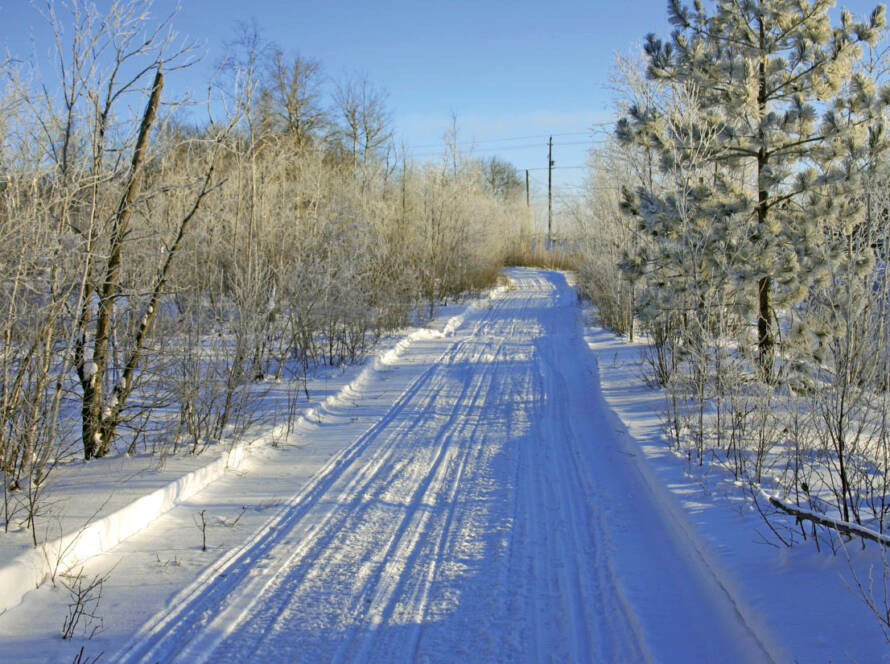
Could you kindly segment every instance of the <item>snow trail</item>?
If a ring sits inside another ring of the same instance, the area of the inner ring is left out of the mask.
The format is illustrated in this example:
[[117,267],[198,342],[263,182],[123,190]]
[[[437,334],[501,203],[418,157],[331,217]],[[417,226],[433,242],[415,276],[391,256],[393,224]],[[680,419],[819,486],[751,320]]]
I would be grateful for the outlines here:
[[[484,309],[476,310],[442,344],[442,356],[408,386],[382,419],[333,459],[267,526],[180,596],[166,613],[158,615],[114,661],[125,662],[434,662],[473,661],[644,662],[751,662],[776,660],[769,637],[752,631],[701,542],[696,541],[666,492],[653,486],[641,460],[621,442],[599,389],[595,360],[585,345],[575,295],[560,273],[512,270],[513,285]],[[326,432],[307,428],[307,439]]]

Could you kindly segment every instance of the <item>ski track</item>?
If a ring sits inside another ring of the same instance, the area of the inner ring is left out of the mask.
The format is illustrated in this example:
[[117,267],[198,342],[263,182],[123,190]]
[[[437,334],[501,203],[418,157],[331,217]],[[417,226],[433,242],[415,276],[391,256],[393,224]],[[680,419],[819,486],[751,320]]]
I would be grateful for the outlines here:
[[[598,387],[595,363],[584,344],[576,297],[560,273],[512,270],[513,286],[470,315],[451,337],[440,339],[442,355],[408,386],[384,417],[334,458],[266,526],[174,600],[167,611],[154,617],[113,662],[453,662],[596,662],[771,661],[763,640],[749,627],[690,529],[676,527],[677,515],[649,485],[635,458],[621,447]],[[306,424],[305,437],[325,434]]]

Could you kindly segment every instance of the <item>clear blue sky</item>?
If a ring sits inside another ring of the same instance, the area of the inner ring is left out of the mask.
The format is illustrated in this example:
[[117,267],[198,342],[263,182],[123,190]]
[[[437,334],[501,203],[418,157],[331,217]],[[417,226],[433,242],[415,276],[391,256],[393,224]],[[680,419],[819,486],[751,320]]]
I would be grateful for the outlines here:
[[[168,78],[168,87],[202,89],[215,63],[222,57],[224,41],[233,37],[235,21],[254,18],[264,37],[288,52],[317,60],[333,80],[355,70],[366,74],[373,83],[387,90],[398,136],[416,155],[429,156],[439,151],[452,113],[457,115],[461,141],[481,156],[497,155],[530,172],[539,192],[546,186],[546,135],[554,134],[555,183],[564,195],[570,194],[583,177],[586,152],[597,136],[597,125],[611,118],[610,94],[606,86],[614,53],[637,49],[648,32],[667,37],[666,0],[450,0],[214,0],[183,0],[174,24],[177,31],[202,43],[205,59],[192,70]],[[19,57],[48,51],[46,28],[27,0],[0,0],[0,44]],[[841,2],[857,15],[871,10],[875,3],[863,0]],[[178,4],[175,0],[155,0],[156,14],[165,14]],[[99,7],[110,5],[110,0],[96,0]]]

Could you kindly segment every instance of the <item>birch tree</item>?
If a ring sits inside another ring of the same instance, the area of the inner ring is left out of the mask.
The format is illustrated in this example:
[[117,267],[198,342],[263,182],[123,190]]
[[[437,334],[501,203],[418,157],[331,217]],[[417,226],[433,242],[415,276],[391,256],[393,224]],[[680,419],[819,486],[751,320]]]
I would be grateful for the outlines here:
[[[178,234],[167,246],[166,257],[155,274],[128,289],[123,288],[131,240],[131,220],[138,201],[145,205],[151,196],[143,188],[143,174],[150,150],[150,139],[160,105],[165,70],[173,71],[190,63],[190,46],[179,42],[170,28],[170,16],[158,23],[151,20],[149,1],[115,1],[103,15],[93,6],[71,5],[73,30],[68,37],[63,20],[50,4],[46,17],[54,31],[60,91],[58,99],[43,85],[44,107],[51,110],[42,122],[47,158],[52,165],[54,185],[61,188],[53,214],[61,221],[59,231],[77,234],[78,284],[68,302],[75,300],[67,343],[79,386],[83,452],[86,459],[107,454],[121,419],[122,408],[133,391],[151,325],[156,315],[173,256],[210,185],[210,171],[202,179],[194,206],[182,218]],[[125,109],[141,102],[145,105],[141,115],[133,116]],[[118,302],[126,302],[127,314],[121,317]]]

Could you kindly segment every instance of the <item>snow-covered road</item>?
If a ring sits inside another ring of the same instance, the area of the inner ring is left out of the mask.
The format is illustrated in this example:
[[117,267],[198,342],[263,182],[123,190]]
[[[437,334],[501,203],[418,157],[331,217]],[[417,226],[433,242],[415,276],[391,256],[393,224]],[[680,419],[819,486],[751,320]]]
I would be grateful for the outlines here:
[[[124,662],[458,662],[746,662],[771,661],[770,637],[732,597],[732,582],[715,566],[665,489],[655,484],[643,461],[616,430],[621,427],[600,394],[596,363],[585,342],[575,293],[559,273],[514,269],[512,287],[471,313],[453,336],[425,341],[440,357],[414,376],[382,418],[333,458],[272,521],[227,557],[223,566],[182,592],[167,610],[157,615],[113,660]],[[327,434],[322,426],[306,436]]]

